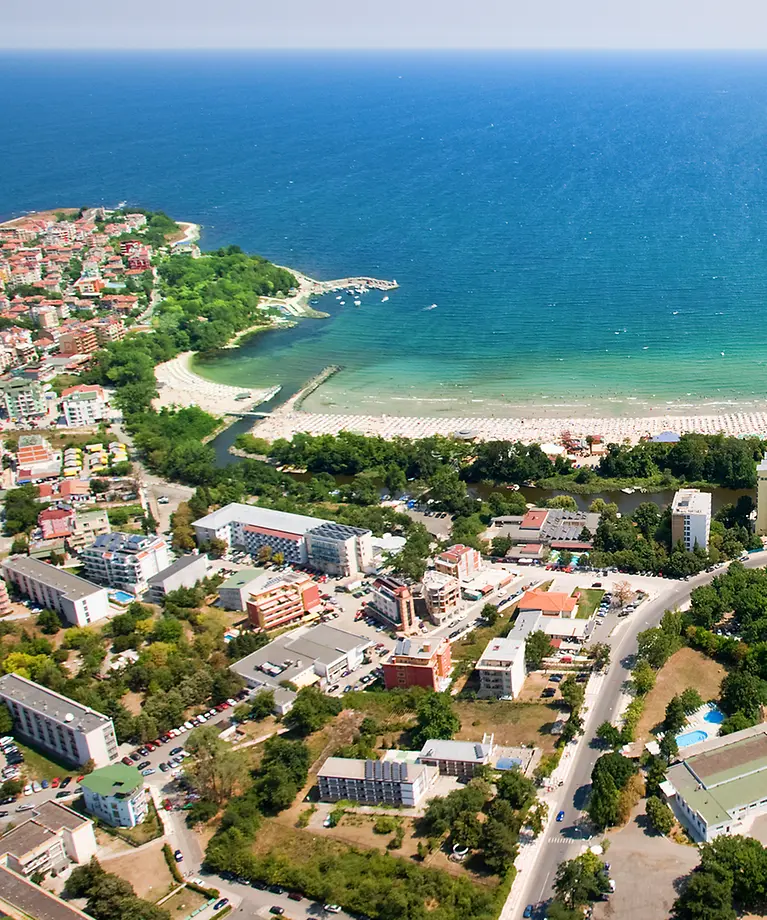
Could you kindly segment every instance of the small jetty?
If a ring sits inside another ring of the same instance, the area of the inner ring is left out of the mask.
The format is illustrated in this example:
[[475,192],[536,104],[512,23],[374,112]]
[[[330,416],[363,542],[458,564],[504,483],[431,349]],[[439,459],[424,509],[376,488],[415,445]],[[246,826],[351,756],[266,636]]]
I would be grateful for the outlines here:
[[374,290],[389,291],[398,287],[396,280],[384,280],[367,277],[354,277],[328,281],[318,281],[314,279],[305,278],[314,289],[314,293],[321,294],[344,290]]

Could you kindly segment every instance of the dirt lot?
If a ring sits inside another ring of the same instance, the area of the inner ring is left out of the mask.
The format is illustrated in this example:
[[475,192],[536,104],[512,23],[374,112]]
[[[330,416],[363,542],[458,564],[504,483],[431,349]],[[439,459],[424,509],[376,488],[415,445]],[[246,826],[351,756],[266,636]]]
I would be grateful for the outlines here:
[[188,888],[185,888],[175,894],[162,904],[162,908],[166,910],[170,913],[171,918],[186,918],[196,910],[207,902],[207,898],[198,892],[193,891]]
[[495,743],[504,746],[534,745],[541,748],[546,753],[554,750],[556,738],[550,734],[550,727],[557,717],[558,707],[541,703],[529,703],[498,701],[491,702],[458,702],[455,707],[461,721],[461,729],[455,737],[460,740],[481,740],[483,732],[492,732],[495,736]]
[[561,696],[559,692],[559,684],[549,680],[550,674],[538,672],[533,672],[528,675],[526,679],[522,690],[516,702],[541,702],[541,692],[547,688],[554,688],[556,691],[555,696],[547,699],[548,704],[560,700]]
[[645,831],[644,799],[629,822],[624,828],[608,836],[610,843],[606,858],[611,864],[610,876],[616,881],[616,890],[608,902],[599,902],[595,907],[593,920],[666,920],[676,896],[675,883],[689,874],[699,860],[698,849],[692,846],[678,844]]
[[159,840],[139,850],[131,849],[123,855],[112,858],[103,859],[102,864],[105,870],[118,875],[131,883],[138,896],[154,902],[169,892],[175,883],[172,878],[162,851],[163,840]]
[[646,740],[653,728],[663,720],[666,707],[671,698],[689,686],[697,689],[704,701],[718,697],[720,683],[726,672],[722,666],[699,652],[689,648],[683,648],[672,656],[658,674],[655,687],[647,696],[644,711],[637,730],[637,740]]

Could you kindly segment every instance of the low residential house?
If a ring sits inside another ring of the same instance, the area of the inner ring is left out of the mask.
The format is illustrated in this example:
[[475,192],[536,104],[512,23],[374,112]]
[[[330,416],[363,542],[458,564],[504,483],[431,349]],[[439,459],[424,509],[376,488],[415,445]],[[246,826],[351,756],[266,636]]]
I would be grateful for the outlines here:
[[[18,825],[0,837],[0,864],[26,878],[36,875],[45,875],[67,869],[72,862],[83,866],[96,854],[97,847],[93,827],[93,822],[63,805],[49,801],[36,806],[32,818]],[[0,899],[4,893],[0,887]]]
[[433,785],[439,774],[438,768],[422,764],[392,761],[366,760],[329,757],[317,773],[320,800],[332,802],[346,800],[371,805],[381,804],[411,808],[419,805]]
[[519,602],[517,608],[519,613],[540,613],[546,616],[572,618],[577,617],[578,599],[561,592],[545,591],[534,589],[525,593]]
[[420,751],[419,758],[420,763],[436,767],[442,775],[453,775],[468,778],[472,777],[479,768],[491,764],[494,748],[494,736],[490,734],[485,734],[481,743],[477,742],[450,740],[428,740]]
[[519,613],[509,634],[509,638],[516,639],[525,639],[533,632],[542,631],[551,637],[553,644],[557,645],[556,641],[580,644],[588,639],[590,622],[585,619],[578,619],[567,617],[550,616],[538,611],[527,611]]
[[143,776],[137,768],[120,763],[116,763],[93,771],[80,781],[83,797],[84,808],[91,815],[113,826],[126,827],[133,827],[143,822],[147,815],[149,797],[145,788]]

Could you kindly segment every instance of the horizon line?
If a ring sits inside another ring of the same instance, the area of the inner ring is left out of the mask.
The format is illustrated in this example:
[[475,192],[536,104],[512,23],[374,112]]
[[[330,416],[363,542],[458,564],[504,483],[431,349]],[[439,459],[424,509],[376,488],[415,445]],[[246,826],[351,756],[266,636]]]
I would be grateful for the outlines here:
[[0,46],[0,54],[17,53],[113,54],[118,53],[144,53],[148,54],[237,52],[246,53],[335,53],[339,52],[363,54],[390,53],[414,54],[419,53],[514,53],[549,53],[660,54],[708,54],[713,53],[762,54],[767,53],[767,46],[719,46],[681,47],[673,46],[651,47],[617,46],[490,46],[362,46],[356,44],[331,46],[296,45],[276,46],[205,45],[173,46],[125,46],[121,47],[103,46]]

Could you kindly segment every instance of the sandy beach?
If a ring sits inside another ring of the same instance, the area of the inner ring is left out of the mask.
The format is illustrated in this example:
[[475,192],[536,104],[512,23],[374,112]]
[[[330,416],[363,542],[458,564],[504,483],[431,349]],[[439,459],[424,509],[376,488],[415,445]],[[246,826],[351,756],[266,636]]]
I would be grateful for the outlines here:
[[[198,406],[205,411],[217,416],[241,413],[266,400],[274,393],[274,387],[258,389],[231,386],[212,382],[194,373],[190,368],[190,362],[195,352],[185,352],[155,368],[159,395],[153,402],[154,408]],[[239,399],[235,397],[248,393],[248,399]]]
[[292,400],[257,423],[253,430],[254,434],[271,441],[277,438],[290,438],[301,431],[312,435],[335,434],[343,430],[389,438],[400,437],[421,438],[437,434],[447,436],[459,433],[485,440],[509,440],[530,443],[559,442],[563,431],[569,431],[575,438],[599,434],[607,443],[627,440],[634,443],[646,436],[653,436],[665,431],[712,434],[723,433],[730,436],[767,435],[767,412],[736,413],[694,416],[662,415],[650,417],[600,418],[480,418],[476,417],[430,418],[305,413],[294,409]]

